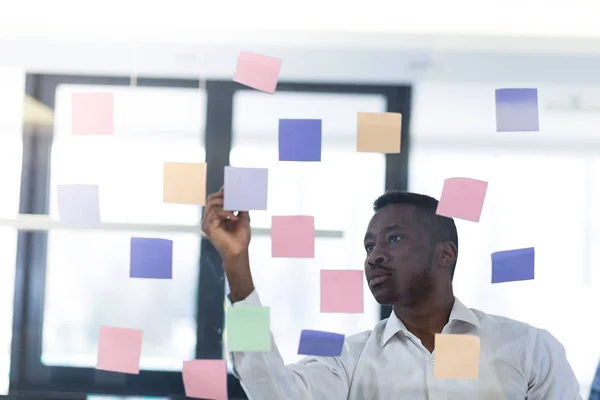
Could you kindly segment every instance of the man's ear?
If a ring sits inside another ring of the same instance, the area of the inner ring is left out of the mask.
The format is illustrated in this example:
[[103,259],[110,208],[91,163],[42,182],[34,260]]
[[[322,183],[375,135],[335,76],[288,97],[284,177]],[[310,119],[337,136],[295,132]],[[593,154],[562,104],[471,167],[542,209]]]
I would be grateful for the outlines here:
[[456,245],[452,242],[448,241],[441,244],[440,259],[440,265],[444,267],[452,266],[456,263],[457,257],[457,249]]

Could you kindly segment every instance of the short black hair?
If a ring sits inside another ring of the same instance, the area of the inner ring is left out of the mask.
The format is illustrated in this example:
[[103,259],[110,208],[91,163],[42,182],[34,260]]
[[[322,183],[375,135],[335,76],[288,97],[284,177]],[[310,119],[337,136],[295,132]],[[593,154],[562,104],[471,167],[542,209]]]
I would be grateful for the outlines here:
[[[439,203],[435,198],[421,194],[404,191],[388,191],[376,199],[373,206],[375,212],[388,205],[397,204],[409,204],[415,206],[415,214],[418,220],[425,228],[429,232],[432,243],[443,242],[449,241],[454,243],[458,252],[458,236],[456,226],[452,218],[442,216],[435,214]],[[453,278],[456,262],[452,268],[451,274]]]

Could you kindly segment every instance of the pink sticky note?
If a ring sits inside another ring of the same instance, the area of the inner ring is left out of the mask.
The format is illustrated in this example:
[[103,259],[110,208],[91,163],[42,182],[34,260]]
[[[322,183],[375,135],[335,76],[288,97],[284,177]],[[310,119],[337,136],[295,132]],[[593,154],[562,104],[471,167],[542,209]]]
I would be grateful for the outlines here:
[[321,282],[320,286],[321,304],[321,312],[326,313],[330,312],[335,313],[364,313],[363,300],[363,270],[321,270]]
[[237,82],[258,90],[272,94],[275,92],[282,61],[278,59],[257,54],[245,52],[241,52],[239,56],[235,74],[233,80]]
[[112,135],[114,132],[114,118],[113,93],[105,92],[107,93],[72,93],[72,135]]
[[133,374],[139,374],[139,365],[141,353],[143,331],[134,329],[102,326],[101,325],[98,350],[98,357],[96,369],[110,371]]
[[479,222],[480,217],[487,189],[488,182],[467,178],[449,178],[445,180],[441,197],[435,214],[448,217],[454,217],[475,222]]
[[272,246],[272,257],[303,258],[314,258],[314,249],[315,237],[314,220],[314,216],[272,216],[271,236]]
[[195,360],[191,361],[184,361],[182,373],[186,397],[197,398],[201,398],[219,400],[227,400],[228,396],[227,389],[227,369],[225,360]]

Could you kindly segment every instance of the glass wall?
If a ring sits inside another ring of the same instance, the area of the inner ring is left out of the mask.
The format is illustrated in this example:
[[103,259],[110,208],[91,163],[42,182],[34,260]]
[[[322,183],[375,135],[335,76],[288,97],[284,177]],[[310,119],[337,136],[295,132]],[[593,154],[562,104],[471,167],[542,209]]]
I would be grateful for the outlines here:
[[[584,93],[590,102],[600,98],[600,88],[551,86],[537,83],[519,83],[502,82],[495,84],[424,83],[416,86],[413,109],[412,142],[409,175],[409,189],[439,198],[444,180],[451,177],[466,177],[489,181],[489,186],[479,224],[457,219],[459,234],[459,256],[454,285],[456,295],[470,307],[519,320],[549,331],[562,342],[582,388],[582,395],[587,398],[593,375],[600,359],[600,344],[596,339],[600,324],[597,307],[600,303],[600,259],[593,250],[600,242],[600,136],[597,129],[600,122],[600,113],[554,110],[550,105],[574,93]],[[505,87],[539,87],[540,133],[495,133],[494,89]],[[535,246],[535,280],[491,285],[491,253],[497,251]]]
[[[100,210],[102,222],[126,224],[119,231],[80,231],[58,230],[49,232],[44,317],[42,363],[53,366],[95,367],[97,353],[97,343],[100,325],[106,325],[142,329],[144,333],[144,346],[140,363],[140,369],[180,371],[181,360],[194,359],[196,342],[196,306],[200,241],[199,234],[173,231],[165,233],[152,232],[152,226],[165,224],[183,227],[200,224],[201,207],[162,203],[162,171],[164,162],[204,162],[205,92],[198,89],[149,88],[62,85],[57,88],[55,111],[55,138],[51,152],[50,217],[58,218],[56,188],[58,184],[100,184]],[[114,115],[115,135],[110,137],[88,136],[74,137],[70,135],[71,107],[71,92],[110,91],[114,93]],[[155,237],[173,240],[173,280],[129,279],[129,241],[132,236]],[[148,232],[128,231],[127,224],[148,224]]]
[[[315,238],[315,259],[285,259],[271,258],[271,237],[254,237],[250,248],[252,270],[258,292],[263,303],[271,308],[271,330],[285,362],[294,362],[302,357],[297,354],[301,329],[313,329],[352,334],[371,329],[380,317],[379,305],[374,301],[367,286],[364,287],[365,312],[361,314],[320,314],[319,270],[324,269],[362,269],[364,260],[363,237],[368,222],[372,214],[372,202],[385,190],[385,157],[381,154],[356,153],[356,113],[360,111],[371,112],[385,112],[387,106],[385,97],[377,95],[353,95],[279,92],[276,97],[265,96],[261,93],[241,91],[234,96],[233,131],[233,143],[231,153],[231,165],[241,167],[269,167],[269,210],[251,212],[253,227],[270,228],[272,215],[314,215],[316,230],[341,232],[342,238]],[[322,119],[323,139],[322,163],[278,162],[278,118],[309,118]]]

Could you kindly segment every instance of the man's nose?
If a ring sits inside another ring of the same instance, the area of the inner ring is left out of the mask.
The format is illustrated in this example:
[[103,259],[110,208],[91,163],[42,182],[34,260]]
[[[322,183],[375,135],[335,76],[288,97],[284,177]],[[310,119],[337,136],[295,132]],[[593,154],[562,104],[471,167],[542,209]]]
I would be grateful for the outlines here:
[[388,258],[384,253],[380,252],[376,252],[374,251],[369,257],[369,264],[373,267],[379,264],[383,264],[383,263],[387,262]]

